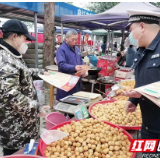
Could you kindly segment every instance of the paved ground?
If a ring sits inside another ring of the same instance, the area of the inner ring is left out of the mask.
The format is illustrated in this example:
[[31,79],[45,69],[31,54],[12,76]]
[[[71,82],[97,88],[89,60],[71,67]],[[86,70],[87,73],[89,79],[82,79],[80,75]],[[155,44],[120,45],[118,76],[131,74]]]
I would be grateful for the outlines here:
[[[142,158],[142,153],[140,153],[138,152],[136,156],[138,158]],[[141,139],[141,135],[139,131],[139,133],[138,138]],[[134,138],[132,139],[137,139],[137,135],[136,135],[132,137]]]
[[0,157],[2,157],[3,156],[2,151],[2,147],[0,145]]

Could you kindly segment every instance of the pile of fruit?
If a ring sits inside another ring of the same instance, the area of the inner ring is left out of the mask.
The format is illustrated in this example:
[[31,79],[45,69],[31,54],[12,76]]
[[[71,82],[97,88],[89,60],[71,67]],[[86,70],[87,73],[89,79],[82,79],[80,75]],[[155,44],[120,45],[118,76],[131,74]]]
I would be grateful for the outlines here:
[[63,127],[57,129],[59,130],[69,134],[69,136],[64,138],[49,145],[48,144],[44,153],[47,158],[131,158],[133,155],[133,153],[129,152],[130,145],[131,143],[128,138],[123,132],[123,129],[114,128],[99,120],[90,118],[91,119],[81,120],[77,122],[73,121],[69,124],[63,126]]
[[[134,89],[135,84],[135,80],[131,80],[129,81],[123,81],[119,84],[122,86],[126,87],[130,90]],[[114,97],[113,98],[113,99],[118,100],[122,100],[126,101],[130,98],[128,97],[119,95]],[[120,94],[121,93],[121,89],[117,91],[117,94]],[[123,88],[124,91],[126,88]]]
[[131,89],[133,89],[135,85],[135,80],[130,80],[128,81],[123,81],[119,84],[122,86],[129,87]]
[[122,100],[126,101],[130,98],[128,97],[119,95],[112,98],[115,100]]
[[91,112],[92,115],[100,120],[107,121],[117,125],[128,126],[141,126],[142,124],[142,118],[141,111],[139,106],[137,106],[136,111],[131,113],[132,112],[126,112],[125,108],[126,102],[127,101],[123,101],[119,100],[112,103],[100,104],[95,105],[92,109]]

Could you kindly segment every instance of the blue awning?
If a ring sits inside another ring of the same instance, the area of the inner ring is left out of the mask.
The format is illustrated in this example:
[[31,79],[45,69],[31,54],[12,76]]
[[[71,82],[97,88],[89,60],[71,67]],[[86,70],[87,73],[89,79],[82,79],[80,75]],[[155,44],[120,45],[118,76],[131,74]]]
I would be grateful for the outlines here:
[[44,14],[44,2],[0,2],[0,4],[2,4],[8,6],[17,8],[22,9],[23,9],[39,13],[40,14]]
[[[37,19],[39,24],[40,23],[44,23],[44,2],[0,2],[0,17],[8,18],[11,19],[16,18],[25,21],[34,21],[34,12],[36,12],[38,16]],[[62,2],[56,2],[55,5],[55,17],[59,19],[60,22],[60,19],[61,15],[85,15],[96,14],[92,12],[86,10],[69,4]]]

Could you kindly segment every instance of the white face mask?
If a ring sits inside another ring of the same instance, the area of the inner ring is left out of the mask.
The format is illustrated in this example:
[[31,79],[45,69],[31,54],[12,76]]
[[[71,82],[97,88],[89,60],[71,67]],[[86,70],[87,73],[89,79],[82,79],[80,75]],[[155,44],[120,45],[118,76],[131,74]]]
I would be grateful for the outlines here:
[[[21,54],[25,54],[28,48],[28,46],[26,42],[23,42],[19,48],[16,50]],[[20,37],[18,38],[22,41]],[[15,44],[18,46],[16,42]]]
[[138,39],[134,39],[133,36],[133,32],[135,32],[135,30],[139,27],[141,26],[139,26],[137,27],[129,34],[129,38],[130,44],[131,44],[136,47],[139,47],[139,42],[138,44],[139,39],[142,35],[142,32],[139,36]]

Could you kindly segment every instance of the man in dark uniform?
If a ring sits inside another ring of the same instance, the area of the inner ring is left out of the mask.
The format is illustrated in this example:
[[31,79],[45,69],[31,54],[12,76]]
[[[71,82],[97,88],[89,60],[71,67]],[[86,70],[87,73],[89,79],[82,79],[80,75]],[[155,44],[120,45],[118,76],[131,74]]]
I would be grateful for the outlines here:
[[[127,27],[130,31],[129,39],[133,46],[139,47],[137,51],[136,55],[134,59],[133,69],[135,69],[135,79],[136,83],[135,88],[139,87],[159,81],[160,81],[160,34],[159,21],[160,13],[156,12],[146,11],[128,10],[128,13],[130,17],[128,26]],[[126,105],[126,110],[129,112],[134,112],[139,102],[140,106],[142,114],[142,124],[141,135],[142,139],[160,139],[160,107],[159,107],[151,101],[139,93],[135,91],[132,90],[130,91],[123,92],[123,95],[130,97]]]

